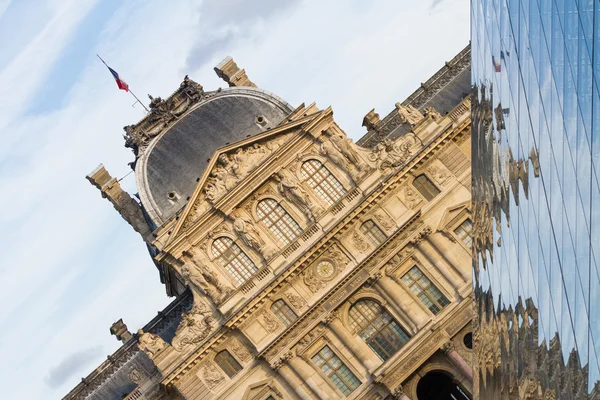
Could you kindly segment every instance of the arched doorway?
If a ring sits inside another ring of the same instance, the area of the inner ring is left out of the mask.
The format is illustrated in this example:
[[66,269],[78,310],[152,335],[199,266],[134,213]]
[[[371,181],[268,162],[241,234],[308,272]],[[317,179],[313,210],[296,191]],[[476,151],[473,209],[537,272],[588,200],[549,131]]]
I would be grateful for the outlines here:
[[421,378],[417,386],[417,394],[418,400],[471,400],[471,396],[450,377],[450,376],[443,372],[439,371],[431,371]]

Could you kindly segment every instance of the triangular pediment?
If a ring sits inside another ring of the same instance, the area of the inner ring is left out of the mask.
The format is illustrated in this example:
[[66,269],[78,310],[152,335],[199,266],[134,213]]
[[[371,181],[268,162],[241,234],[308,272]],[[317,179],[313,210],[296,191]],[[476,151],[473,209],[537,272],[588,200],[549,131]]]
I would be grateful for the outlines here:
[[298,119],[273,129],[235,143],[220,148],[214,153],[188,202],[179,216],[178,221],[169,238],[170,243],[196,221],[207,211],[217,204],[231,193],[261,165],[282,148],[293,136],[300,129],[304,127],[324,112],[322,111]]
[[466,212],[470,213],[470,209],[471,201],[466,201],[459,204],[449,208],[445,211],[442,217],[438,226],[438,230],[441,231],[445,229],[450,225],[451,225]]
[[274,385],[274,379],[267,379],[262,381],[249,385],[241,399],[244,400],[249,400],[262,399],[268,395],[274,395],[278,398],[282,398],[280,392]]

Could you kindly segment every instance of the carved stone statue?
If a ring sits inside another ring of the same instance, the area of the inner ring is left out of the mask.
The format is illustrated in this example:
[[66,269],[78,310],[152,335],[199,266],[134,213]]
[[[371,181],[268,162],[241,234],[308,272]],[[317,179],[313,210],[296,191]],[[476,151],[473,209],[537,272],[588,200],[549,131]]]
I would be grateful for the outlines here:
[[166,345],[162,338],[155,334],[149,332],[145,332],[140,328],[137,333],[139,337],[138,341],[138,345],[139,349],[143,351],[149,358],[154,359],[156,356]]
[[216,321],[208,305],[201,303],[195,303],[194,308],[183,314],[182,319],[175,333],[175,336],[172,341],[172,345],[177,351],[181,351],[189,345],[199,343],[205,339],[211,331]]
[[192,267],[187,264],[182,267],[181,274],[185,284],[210,297],[216,304],[220,304],[233,290],[219,281],[217,275],[208,268],[196,260],[190,253],[184,252],[183,256],[184,260],[188,261],[194,266]]
[[332,142],[331,140],[326,140],[320,145],[320,150],[322,154],[328,157],[337,165],[344,170],[350,172],[353,168],[348,162],[344,156],[339,150]]
[[364,165],[354,146],[356,146],[352,141],[352,140],[340,134],[332,133],[330,134],[331,138],[330,139],[344,156],[361,170]]
[[233,229],[237,236],[249,247],[253,249],[263,256],[263,258],[268,259],[272,256],[274,251],[265,244],[256,228],[254,227],[253,223],[249,220],[239,216],[234,216]]
[[282,170],[274,174],[274,178],[277,183],[278,190],[284,198],[297,206],[301,210],[302,210],[310,221],[314,222],[316,221],[316,217],[319,211],[319,207],[312,204],[311,203],[307,193],[300,186],[296,179],[286,170]]
[[427,107],[425,108],[424,109],[424,116],[429,117],[431,117],[434,121],[438,121],[439,120],[442,118],[441,114],[433,107]]
[[418,109],[411,105],[404,106],[400,103],[396,103],[396,107],[400,116],[400,118],[403,123],[407,123],[413,126],[425,118],[423,115]]

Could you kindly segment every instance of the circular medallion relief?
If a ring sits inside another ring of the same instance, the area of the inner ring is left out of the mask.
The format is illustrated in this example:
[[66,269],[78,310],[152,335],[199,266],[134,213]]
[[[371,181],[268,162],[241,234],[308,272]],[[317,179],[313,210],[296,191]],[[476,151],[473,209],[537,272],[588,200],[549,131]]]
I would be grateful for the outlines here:
[[328,261],[322,261],[317,264],[316,268],[316,272],[320,279],[326,280],[330,279],[335,275],[336,271],[335,265]]

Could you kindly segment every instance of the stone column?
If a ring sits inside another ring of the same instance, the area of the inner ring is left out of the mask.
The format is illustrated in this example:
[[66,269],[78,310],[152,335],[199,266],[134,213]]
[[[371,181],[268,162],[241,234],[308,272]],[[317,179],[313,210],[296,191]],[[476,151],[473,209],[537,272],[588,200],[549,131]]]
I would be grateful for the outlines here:
[[315,399],[335,399],[339,397],[320,376],[315,370],[316,366],[309,365],[307,362],[300,357],[294,357],[287,361],[292,371],[297,374],[302,382],[305,382],[313,394]]
[[[451,252],[445,252],[441,253],[438,249],[445,248],[441,245],[440,245],[438,237],[439,233],[429,235],[426,239],[435,250],[443,256],[446,261],[453,269],[465,282],[469,282],[472,278],[470,274],[471,268],[468,269],[469,273],[466,275],[454,266],[460,265],[460,262],[455,255]],[[469,267],[471,266],[471,259],[469,258],[468,262]]]
[[468,380],[472,385],[473,381],[473,375],[472,368],[458,353],[455,349],[453,343],[449,342],[442,346],[442,349],[447,356],[449,357],[452,362],[461,372]]
[[287,363],[287,361],[284,361],[274,367],[273,367],[277,372],[285,381],[296,393],[301,399],[306,400],[310,400],[314,399],[316,395],[296,373],[292,369]]
[[[458,296],[458,289],[466,283],[466,282],[454,266],[449,263],[427,240],[422,240],[416,243],[416,247],[431,264],[437,267],[436,269],[450,284],[454,289],[457,296]],[[440,259],[442,264],[440,267]]]
[[402,317],[409,325],[413,333],[417,333],[419,324],[424,321],[422,321],[415,319],[415,314],[411,315],[404,306],[404,301],[399,294],[401,289],[395,281],[387,275],[383,275],[377,282],[375,288],[386,300],[391,306],[396,308]]
[[353,337],[336,315],[329,323],[330,330],[338,339],[353,355],[370,374],[381,364],[381,361],[362,339],[358,337]]

